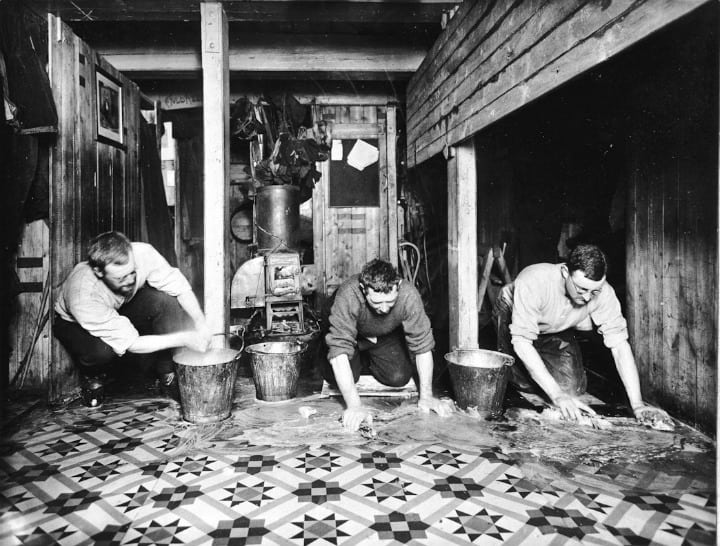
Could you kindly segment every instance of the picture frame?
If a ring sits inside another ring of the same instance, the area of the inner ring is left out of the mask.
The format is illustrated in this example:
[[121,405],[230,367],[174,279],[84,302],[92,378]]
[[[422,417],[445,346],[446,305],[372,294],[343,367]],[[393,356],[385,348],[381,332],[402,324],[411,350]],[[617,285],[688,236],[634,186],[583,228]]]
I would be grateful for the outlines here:
[[118,81],[99,69],[96,69],[96,92],[97,114],[97,136],[98,140],[121,146],[124,144],[124,121],[123,92],[122,85]]

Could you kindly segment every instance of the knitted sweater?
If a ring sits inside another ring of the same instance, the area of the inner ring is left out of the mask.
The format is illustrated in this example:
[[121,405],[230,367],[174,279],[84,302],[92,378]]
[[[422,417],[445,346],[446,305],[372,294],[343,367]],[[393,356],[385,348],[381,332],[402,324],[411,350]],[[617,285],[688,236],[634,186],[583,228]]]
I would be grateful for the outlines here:
[[353,275],[338,288],[329,318],[329,331],[325,338],[328,348],[328,358],[331,359],[341,354],[347,354],[349,358],[354,354],[358,337],[373,338],[388,334],[402,326],[408,348],[412,354],[419,354],[432,350],[435,344],[429,319],[426,314],[420,294],[412,284],[406,281],[401,282],[398,291],[398,299],[389,313],[382,316],[375,313],[367,304],[360,287],[358,275]]

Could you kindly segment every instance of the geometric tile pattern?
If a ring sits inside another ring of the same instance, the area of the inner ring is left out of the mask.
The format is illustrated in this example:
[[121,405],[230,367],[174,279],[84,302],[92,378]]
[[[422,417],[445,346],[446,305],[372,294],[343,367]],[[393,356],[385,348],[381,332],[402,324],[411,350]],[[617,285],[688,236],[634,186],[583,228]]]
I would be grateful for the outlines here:
[[31,422],[4,433],[0,453],[0,545],[39,544],[123,544],[146,545],[177,544],[287,544],[318,545],[411,544],[437,545],[474,544],[594,544],[599,545],[716,544],[715,476],[684,470],[663,471],[650,461],[599,464],[545,465],[492,445],[473,446],[415,442],[389,445],[375,440],[362,445],[321,445],[278,448],[241,442],[232,447],[216,445],[209,436],[201,448],[183,449],[196,429],[179,427],[168,418],[168,400],[131,399],[115,404],[107,402],[100,411],[35,414]]

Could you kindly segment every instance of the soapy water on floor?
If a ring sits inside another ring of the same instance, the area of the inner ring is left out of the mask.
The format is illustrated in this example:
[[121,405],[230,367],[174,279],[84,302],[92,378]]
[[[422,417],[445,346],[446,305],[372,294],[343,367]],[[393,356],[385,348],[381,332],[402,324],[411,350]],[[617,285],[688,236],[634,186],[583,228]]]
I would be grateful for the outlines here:
[[680,468],[705,469],[714,473],[714,448],[711,439],[678,421],[674,432],[659,431],[640,425],[631,417],[604,417],[609,426],[599,428],[547,418],[540,411],[544,409],[508,408],[500,419],[488,420],[476,412],[459,410],[449,417],[442,418],[433,413],[423,414],[418,411],[416,399],[365,397],[362,402],[373,412],[373,435],[345,430],[341,423],[344,406],[338,397],[321,397],[319,392],[301,391],[295,399],[279,402],[266,402],[256,399],[251,378],[238,378],[231,416],[220,423],[194,424],[183,421],[179,404],[171,402],[159,415],[174,427],[174,433],[180,440],[169,457],[192,451],[233,453],[252,446],[274,446],[281,450],[305,446],[316,448],[325,445],[365,445],[370,449],[384,450],[398,444],[447,444],[471,450],[493,446],[500,452],[526,466],[538,464],[542,466],[587,464],[596,467],[608,464],[629,464],[635,462],[652,462],[665,469]]

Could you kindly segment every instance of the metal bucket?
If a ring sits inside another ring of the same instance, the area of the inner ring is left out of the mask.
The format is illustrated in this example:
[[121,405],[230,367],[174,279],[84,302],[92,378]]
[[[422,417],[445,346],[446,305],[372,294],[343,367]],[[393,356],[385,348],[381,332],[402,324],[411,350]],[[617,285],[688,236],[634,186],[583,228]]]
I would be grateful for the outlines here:
[[229,418],[231,411],[239,358],[242,353],[242,349],[211,349],[203,353],[184,348],[173,356],[176,365],[183,419],[193,423],[211,423],[220,421]]
[[255,200],[256,214],[257,242],[258,250],[297,250],[297,245],[300,222],[300,205],[299,198],[300,192],[298,186],[284,185],[272,185],[257,188]]
[[472,408],[483,416],[494,417],[502,414],[502,406],[508,378],[508,368],[514,364],[514,357],[499,352],[481,349],[459,349],[445,355],[456,399],[456,404],[463,409]]
[[288,400],[296,397],[301,364],[301,357],[306,345],[298,342],[267,342],[248,346],[245,351],[250,357],[250,362],[257,399],[271,402]]

